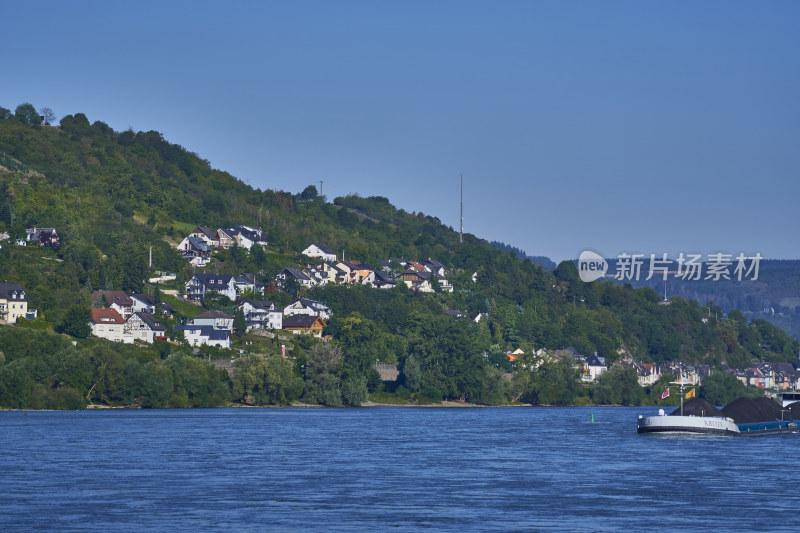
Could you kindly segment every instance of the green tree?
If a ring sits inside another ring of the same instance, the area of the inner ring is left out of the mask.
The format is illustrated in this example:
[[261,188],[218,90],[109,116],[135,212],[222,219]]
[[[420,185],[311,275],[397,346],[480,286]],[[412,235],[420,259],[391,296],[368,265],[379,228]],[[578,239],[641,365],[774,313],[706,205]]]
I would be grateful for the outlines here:
[[15,117],[21,122],[25,124],[41,124],[42,120],[41,117],[33,105],[29,103],[25,103],[18,106],[15,111]]
[[267,263],[267,256],[262,246],[258,245],[253,245],[250,250],[250,255],[253,262],[258,269],[262,270],[266,267]]
[[27,407],[34,390],[35,383],[31,375],[30,368],[33,362],[28,358],[17,360],[5,365],[0,376],[0,405],[5,407],[17,409]]
[[233,325],[235,333],[239,335],[243,335],[247,328],[247,322],[243,310],[240,306],[235,313]]
[[638,383],[637,373],[633,367],[625,367],[618,365],[613,365],[609,369],[598,376],[592,390],[592,398],[595,404],[614,405],[641,405],[645,397],[645,391]]
[[304,400],[309,403],[316,403],[324,405],[343,405],[340,376],[342,361],[342,352],[338,346],[326,343],[318,343],[312,347],[308,355],[305,373],[305,385],[303,395]]
[[304,189],[300,194],[300,198],[304,200],[315,200],[318,196],[318,192],[316,186],[310,185]]
[[487,364],[482,354],[487,347],[482,347],[475,323],[465,320],[451,320],[440,312],[431,316],[414,312],[409,315],[406,327],[409,336],[408,345],[409,354],[403,365],[403,373],[406,385],[411,391],[420,392],[438,390],[442,395],[437,399],[450,398],[473,402],[479,402],[486,374]]
[[0,200],[0,223],[4,223],[8,229],[14,225],[16,219],[15,214],[13,210],[10,197],[7,197]]
[[124,247],[119,253],[122,258],[122,290],[132,292],[141,292],[143,287],[143,282],[147,275],[148,271],[146,259],[147,255],[142,244],[130,247]]
[[91,315],[88,309],[80,305],[73,305],[67,310],[61,323],[56,326],[56,332],[63,333],[78,338],[85,338],[89,336],[91,332],[90,322],[91,320]]
[[153,294],[155,313],[158,316],[162,314],[163,308],[163,299],[162,294],[160,288],[158,284],[156,284]]
[[151,361],[141,365],[137,360],[129,360],[125,370],[125,380],[129,395],[133,397],[133,403],[145,408],[162,408],[167,406],[174,389],[172,372],[166,367]]
[[575,365],[571,358],[543,359],[533,355],[527,355],[517,359],[516,363],[518,375],[514,377],[515,396],[522,401],[536,405],[571,405],[582,392],[579,370]]
[[367,379],[363,376],[359,375],[349,375],[342,380],[341,385],[341,393],[342,399],[345,405],[359,406],[368,399]]
[[109,282],[108,275],[106,268],[105,263],[102,263],[99,270],[98,279],[98,290],[108,290],[112,287]]
[[228,297],[215,290],[208,290],[203,297],[203,306],[207,309],[220,309],[229,308],[234,303]]
[[183,354],[172,354],[164,362],[164,366],[170,370],[173,381],[173,389],[168,404],[175,407],[210,407],[222,405],[227,396],[227,378],[218,370],[209,363],[199,358]]
[[296,299],[298,297],[301,286],[298,280],[293,276],[287,275],[285,280],[283,286],[284,291],[292,297]]
[[303,380],[295,373],[292,362],[278,355],[251,355],[239,358],[234,362],[232,382],[232,395],[234,400],[249,405],[265,405],[286,404],[298,399],[303,390]]
[[719,370],[714,370],[710,375],[705,377],[699,392],[701,396],[714,405],[725,405],[740,397],[757,398],[763,395],[763,391],[753,387],[747,387],[732,374]]

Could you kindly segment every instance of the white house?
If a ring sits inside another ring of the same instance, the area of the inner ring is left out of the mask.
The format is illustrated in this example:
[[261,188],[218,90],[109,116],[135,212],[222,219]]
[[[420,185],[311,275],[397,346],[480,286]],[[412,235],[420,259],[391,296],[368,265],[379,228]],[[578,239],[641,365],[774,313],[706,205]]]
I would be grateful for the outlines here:
[[375,280],[372,285],[377,288],[388,289],[394,288],[396,285],[394,278],[394,276],[381,270],[382,271],[375,271]]
[[447,292],[452,293],[454,289],[453,285],[445,278],[442,278],[435,276],[434,277],[438,283],[440,288],[443,292]]
[[209,310],[195,317],[192,321],[192,325],[199,326],[208,326],[220,330],[233,331],[233,327],[234,317],[218,310]]
[[124,327],[126,322],[120,314],[115,309],[109,308],[91,308],[91,320],[90,325],[93,336],[117,342],[123,342],[124,338]]
[[236,236],[237,232],[231,229],[219,228],[217,231],[217,237],[219,242],[219,246],[224,249],[230,249],[232,246],[237,245]]
[[147,312],[135,312],[126,322],[123,329],[125,343],[132,343],[136,341],[152,344],[155,338],[165,338],[166,327],[152,314]]
[[125,321],[134,313],[134,302],[124,291],[98,291],[100,290],[92,292],[92,304],[95,305],[99,304],[105,300],[105,305],[117,311]]
[[237,296],[235,284],[235,278],[231,275],[225,275],[198,273],[193,276],[186,285],[186,294],[187,298],[198,300],[203,300],[208,291],[215,291],[235,301]]
[[331,309],[321,302],[304,298],[299,298],[284,309],[283,314],[287,316],[305,315],[312,316],[318,316],[324,320],[326,320],[330,317]]
[[245,273],[236,277],[234,283],[237,294],[240,295],[246,292],[251,292],[254,294],[259,294],[263,295],[265,291],[265,287],[264,284],[256,280],[255,275],[250,273]]
[[153,314],[155,313],[155,302],[153,296],[148,294],[132,294],[130,297],[133,303],[133,312],[145,312]]
[[250,249],[254,243],[262,246],[266,246],[267,242],[263,240],[263,229],[259,227],[252,227],[243,225],[239,225],[225,231],[230,235],[235,238],[237,245],[244,248]]
[[595,352],[590,355],[585,357],[587,374],[586,375],[590,381],[595,381],[597,377],[607,370],[607,366],[604,357],[597,356],[597,352]]
[[177,249],[181,252],[183,257],[189,261],[193,266],[202,267],[206,265],[210,261],[211,247],[206,241],[198,237],[189,235],[178,244]]
[[420,261],[427,271],[432,273],[436,276],[442,278],[446,277],[446,267],[441,263],[436,260],[431,259]]
[[[133,312],[146,312],[155,315],[156,313],[156,304],[154,295],[150,294],[132,294],[130,297],[133,303]],[[162,302],[160,306],[161,308],[161,314],[165,316],[172,316],[175,311],[174,307],[166,303]]]
[[209,228],[201,226],[197,226],[189,235],[189,237],[194,237],[199,238],[206,242],[210,248],[219,247],[220,244],[219,239],[217,232],[212,230]]
[[321,243],[313,243],[301,252],[306,256],[332,262],[337,261],[337,254],[328,245]]
[[330,281],[327,272],[320,268],[312,267],[303,269],[303,273],[311,279],[313,285],[325,285]]
[[314,281],[307,274],[300,270],[292,267],[286,267],[276,277],[278,285],[285,287],[286,280],[291,277],[297,280],[301,287],[308,288],[314,286]]
[[239,307],[243,311],[247,324],[247,329],[283,329],[283,313],[281,309],[277,308],[273,302],[264,300],[245,300]]
[[182,331],[185,339],[189,345],[194,346],[206,345],[227,348],[230,344],[230,331],[222,329],[218,330],[210,326],[203,326],[191,324],[180,325],[175,327],[175,331]]

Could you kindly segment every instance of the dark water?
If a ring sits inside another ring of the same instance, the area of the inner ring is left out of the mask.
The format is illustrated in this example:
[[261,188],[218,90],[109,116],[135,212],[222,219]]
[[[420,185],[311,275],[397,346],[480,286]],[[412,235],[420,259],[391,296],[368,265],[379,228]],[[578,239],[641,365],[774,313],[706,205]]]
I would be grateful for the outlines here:
[[735,530],[800,531],[800,434],[749,438],[640,436],[635,433],[635,415],[655,412],[653,408],[504,408],[448,409],[387,407],[358,409],[248,409],[0,413],[0,528],[4,531],[58,530],[97,531],[188,530],[265,531],[428,529],[477,531],[496,530]]

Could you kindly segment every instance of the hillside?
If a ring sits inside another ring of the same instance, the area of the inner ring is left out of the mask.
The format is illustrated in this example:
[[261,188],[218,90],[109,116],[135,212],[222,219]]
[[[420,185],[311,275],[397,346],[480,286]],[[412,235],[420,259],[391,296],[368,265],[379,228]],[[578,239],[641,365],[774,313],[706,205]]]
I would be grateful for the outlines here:
[[[582,283],[572,262],[564,262],[551,272],[472,235],[460,236],[435,217],[396,209],[387,198],[350,196],[327,201],[311,186],[300,194],[254,189],[155,132],[116,132],[101,122],[90,123],[84,115],[64,116],[59,126],[45,126],[8,117],[0,121],[0,232],[24,238],[26,227],[55,227],[62,239],[58,248],[3,245],[0,255],[2,279],[24,285],[40,315],[36,327],[63,331],[75,308],[89,308],[92,290],[154,291],[146,281],[153,270],[177,273],[176,290],[194,274],[174,246],[198,224],[215,228],[244,224],[262,227],[268,245],[262,252],[235,248],[214,253],[210,269],[223,273],[255,272],[258,280],[270,285],[281,268],[309,261],[298,254],[312,242],[324,242],[341,254],[378,268],[380,259],[436,259],[446,266],[455,291],[416,295],[400,285],[391,291],[331,285],[310,289],[302,294],[328,303],[334,312],[325,330],[336,339],[342,362],[314,377],[304,371],[305,398],[327,403],[315,380],[334,374],[356,399],[374,376],[370,366],[377,360],[399,363],[407,390],[432,398],[458,398],[481,403],[500,403],[514,397],[536,403],[568,403],[587,392],[572,384],[574,376],[554,364],[510,381],[500,377],[499,369],[512,370],[504,354],[520,347],[530,354],[539,349],[555,350],[572,347],[582,354],[597,353],[611,362],[627,357],[643,361],[747,367],[754,361],[797,362],[798,342],[763,320],[748,321],[738,314],[724,320],[715,304],[707,307],[680,297],[671,298],[671,305],[661,305],[659,294],[650,288],[633,289],[608,283]],[[293,342],[298,365],[314,357],[312,343]],[[448,308],[463,311],[469,318],[455,319],[443,314]],[[270,296],[285,305],[291,297],[283,291]],[[263,348],[274,355],[278,343]],[[470,319],[481,313],[486,317],[477,323]],[[6,361],[23,356],[6,353]],[[147,267],[151,246],[153,266]]]
[[[800,339],[800,260],[761,260],[758,279],[741,282],[734,280],[693,280],[668,279],[666,290],[669,296],[674,295],[704,303],[713,302],[726,314],[734,310],[739,310],[749,319],[763,319],[783,329],[795,338]],[[643,280],[629,282],[635,287],[650,287],[664,295],[664,284],[662,280],[654,278],[649,281]]]

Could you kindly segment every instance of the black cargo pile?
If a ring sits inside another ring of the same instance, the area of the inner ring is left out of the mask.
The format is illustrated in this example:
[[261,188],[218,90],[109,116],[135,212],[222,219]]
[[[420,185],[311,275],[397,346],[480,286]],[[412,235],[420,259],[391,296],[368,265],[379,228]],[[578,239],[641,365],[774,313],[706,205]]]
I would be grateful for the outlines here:
[[790,404],[784,408],[784,418],[789,419],[796,420],[800,420],[800,402],[795,402]]
[[[754,400],[747,398],[738,398],[723,408],[722,412],[724,416],[731,418],[738,424],[781,420],[781,405],[766,397],[762,397]],[[785,418],[791,418],[789,415]]]
[[[694,398],[684,403],[683,415],[685,416],[721,417],[725,416],[712,404],[702,398]],[[670,414],[670,416],[678,416],[682,414],[679,406],[677,409]]]

